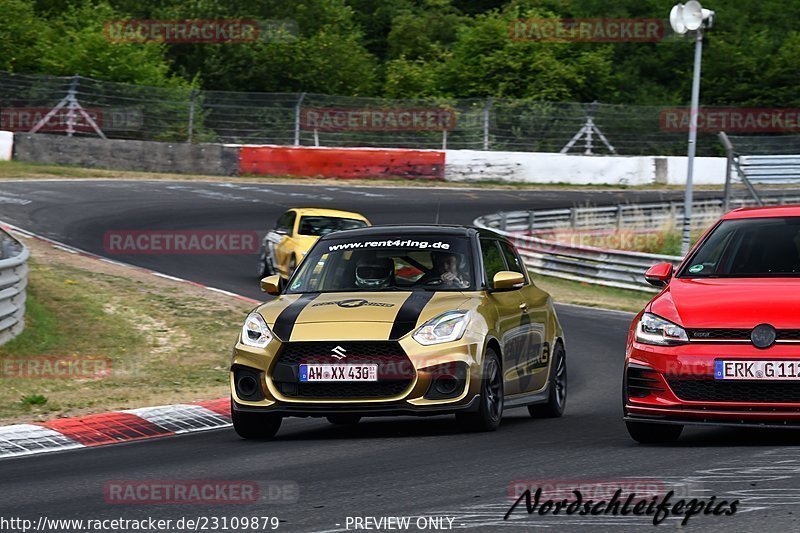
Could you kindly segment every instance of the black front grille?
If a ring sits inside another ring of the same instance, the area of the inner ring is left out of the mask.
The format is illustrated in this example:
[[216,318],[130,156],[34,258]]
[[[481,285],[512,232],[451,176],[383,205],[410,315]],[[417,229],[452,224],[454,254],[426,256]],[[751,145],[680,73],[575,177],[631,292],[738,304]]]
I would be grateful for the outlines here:
[[[380,399],[399,395],[409,387],[415,378],[416,372],[410,360],[397,342],[388,341],[384,342],[297,342],[285,343],[281,348],[272,371],[272,381],[284,396],[296,398],[345,399],[355,398],[362,399]],[[300,364],[378,364],[377,381],[373,382],[311,383],[300,383],[298,377]]]
[[[704,329],[691,329],[687,331],[690,340],[707,341],[718,341],[723,342],[727,340],[743,340],[750,341],[750,336],[753,329],[743,329],[739,328],[735,329],[727,328],[708,328]],[[800,329],[777,329],[777,342],[784,341],[796,341],[800,340]]]
[[716,328],[714,329],[694,329],[688,330],[688,335],[691,340],[749,340],[750,338],[751,329],[726,329]]
[[756,382],[748,381],[700,380],[678,379],[669,379],[668,384],[677,397],[686,401],[729,402],[756,403],[800,403],[800,383],[796,382],[774,381],[760,381]]
[[800,330],[796,329],[789,330],[777,330],[777,341],[787,340],[791,340],[795,341],[800,340]]

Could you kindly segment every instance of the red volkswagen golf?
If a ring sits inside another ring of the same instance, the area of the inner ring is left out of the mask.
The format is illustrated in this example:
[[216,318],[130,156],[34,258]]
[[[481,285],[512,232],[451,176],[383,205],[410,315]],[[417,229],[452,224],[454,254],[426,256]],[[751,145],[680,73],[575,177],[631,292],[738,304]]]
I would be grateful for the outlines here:
[[800,207],[740,208],[725,215],[701,239],[675,271],[670,263],[656,264],[644,274],[648,282],[665,288],[634,318],[627,341],[623,390],[624,416],[630,436],[640,443],[674,442],[687,424],[703,424],[770,427],[800,427]]

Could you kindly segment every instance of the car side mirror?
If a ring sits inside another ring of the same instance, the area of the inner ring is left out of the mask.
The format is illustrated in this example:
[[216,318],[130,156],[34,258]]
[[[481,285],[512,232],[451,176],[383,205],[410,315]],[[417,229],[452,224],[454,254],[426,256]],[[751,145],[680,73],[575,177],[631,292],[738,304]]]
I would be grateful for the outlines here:
[[524,275],[521,273],[510,271],[500,271],[495,274],[492,283],[492,289],[496,291],[504,291],[518,289],[524,285],[525,281]]
[[261,279],[260,284],[261,290],[266,293],[272,295],[276,295],[280,294],[280,275],[272,275]]
[[673,264],[665,262],[663,263],[659,263],[649,268],[644,275],[646,281],[650,284],[660,288],[666,287],[673,276]]

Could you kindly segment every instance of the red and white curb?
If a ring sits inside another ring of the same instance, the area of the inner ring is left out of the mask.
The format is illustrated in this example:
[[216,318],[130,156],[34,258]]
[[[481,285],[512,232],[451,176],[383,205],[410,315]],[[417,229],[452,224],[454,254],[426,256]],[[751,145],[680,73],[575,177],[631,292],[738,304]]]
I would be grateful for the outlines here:
[[229,398],[194,403],[142,408],[70,418],[63,418],[35,424],[20,424],[0,427],[0,458],[12,457],[98,446],[223,428],[231,426]]

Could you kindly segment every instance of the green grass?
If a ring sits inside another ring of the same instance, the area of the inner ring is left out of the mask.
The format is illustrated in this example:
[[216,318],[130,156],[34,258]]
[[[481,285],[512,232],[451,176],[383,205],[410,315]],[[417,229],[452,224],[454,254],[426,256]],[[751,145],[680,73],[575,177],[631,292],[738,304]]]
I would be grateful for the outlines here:
[[655,294],[651,293],[583,283],[559,278],[532,274],[535,285],[550,293],[555,303],[568,303],[610,309],[634,312],[640,311]]
[[18,337],[10,341],[0,349],[0,353],[6,352],[19,354],[24,353],[44,353],[56,346],[60,337],[58,333],[58,314],[40,301],[37,287],[28,287],[27,291],[26,312],[25,320],[26,330]]
[[7,178],[44,177],[59,177],[66,178],[75,177],[79,178],[88,177],[97,177],[109,172],[98,169],[91,169],[68,165],[57,165],[41,163],[14,161],[0,161],[0,177]]
[[23,396],[21,399],[21,403],[24,405],[28,405],[33,406],[42,405],[46,404],[48,400],[45,396],[38,394]]

